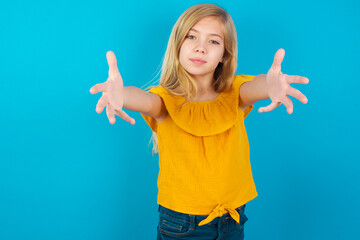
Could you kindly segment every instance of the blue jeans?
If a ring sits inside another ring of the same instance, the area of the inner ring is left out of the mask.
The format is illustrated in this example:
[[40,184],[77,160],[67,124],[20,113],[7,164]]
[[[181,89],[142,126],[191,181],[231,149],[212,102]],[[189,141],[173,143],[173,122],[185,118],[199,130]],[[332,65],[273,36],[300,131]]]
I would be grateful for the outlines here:
[[238,223],[231,217],[229,213],[225,213],[223,216],[213,219],[210,223],[200,226],[197,225],[208,216],[206,215],[193,215],[180,213],[164,207],[160,205],[158,209],[159,213],[159,221],[157,229],[157,240],[183,239],[202,240],[234,240],[232,239],[240,240],[244,240],[244,224],[248,219],[244,212],[246,204],[244,204],[236,209],[240,216],[240,223]]

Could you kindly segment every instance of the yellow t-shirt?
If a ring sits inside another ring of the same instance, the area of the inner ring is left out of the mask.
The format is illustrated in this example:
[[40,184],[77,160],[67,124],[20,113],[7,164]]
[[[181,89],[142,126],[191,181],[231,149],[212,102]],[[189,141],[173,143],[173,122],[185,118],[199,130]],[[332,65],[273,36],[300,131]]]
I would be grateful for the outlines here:
[[209,223],[215,218],[228,212],[235,221],[239,222],[239,214],[235,209],[253,199],[257,196],[256,188],[253,180],[249,156],[249,147],[247,135],[244,123],[244,119],[254,106],[247,107],[243,113],[239,106],[239,88],[242,83],[252,80],[255,76],[245,75],[235,75],[233,83],[233,89],[229,92],[223,92],[214,100],[202,102],[191,102],[178,109],[179,105],[184,102],[185,98],[172,95],[163,87],[155,87],[148,91],[158,95],[163,99],[168,113],[167,118],[158,124],[154,118],[141,114],[152,130],[157,133],[159,154],[158,196],[157,203],[167,208],[181,213],[195,215],[210,215],[200,222],[199,226]]

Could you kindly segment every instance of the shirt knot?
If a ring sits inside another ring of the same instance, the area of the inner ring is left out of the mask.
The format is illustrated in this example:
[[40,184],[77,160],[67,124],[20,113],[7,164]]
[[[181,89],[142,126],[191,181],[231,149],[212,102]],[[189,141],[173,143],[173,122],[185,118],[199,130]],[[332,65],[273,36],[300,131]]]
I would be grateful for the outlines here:
[[209,216],[198,224],[201,226],[211,222],[214,218],[219,217],[228,212],[229,212],[230,216],[237,222],[239,223],[240,218],[239,214],[235,209],[231,208],[226,205],[218,204],[213,210]]

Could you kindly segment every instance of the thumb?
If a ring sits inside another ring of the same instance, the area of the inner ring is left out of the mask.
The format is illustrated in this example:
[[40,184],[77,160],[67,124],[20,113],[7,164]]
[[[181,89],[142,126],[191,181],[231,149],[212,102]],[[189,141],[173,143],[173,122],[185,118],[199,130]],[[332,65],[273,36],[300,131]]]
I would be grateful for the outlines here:
[[285,54],[285,50],[281,48],[276,52],[272,66],[274,68],[282,69],[281,68],[281,64],[284,58]]
[[113,76],[114,75],[118,72],[117,63],[117,61],[115,55],[112,51],[108,51],[106,55],[107,60],[109,67],[109,75]]

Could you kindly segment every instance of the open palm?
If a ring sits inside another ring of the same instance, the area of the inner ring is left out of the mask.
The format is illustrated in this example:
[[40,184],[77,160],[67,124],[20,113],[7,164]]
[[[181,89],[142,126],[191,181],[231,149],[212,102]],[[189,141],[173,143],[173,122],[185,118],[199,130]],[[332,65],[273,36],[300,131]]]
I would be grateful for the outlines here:
[[268,89],[269,97],[271,99],[272,103],[265,107],[259,108],[259,112],[268,112],[273,110],[282,104],[284,104],[287,109],[287,111],[290,115],[293,111],[293,104],[289,96],[291,96],[297,99],[301,102],[305,104],[309,101],[308,100],[305,95],[298,90],[290,86],[291,83],[297,83],[306,84],[310,81],[308,78],[300,76],[283,74],[281,71],[281,64],[283,60],[285,53],[284,49],[280,49],[275,53],[274,61],[266,76],[266,80]]
[[132,124],[135,124],[135,120],[127,115],[122,109],[124,104],[123,85],[123,81],[119,71],[117,67],[117,63],[115,55],[112,51],[108,51],[106,55],[109,67],[109,76],[106,82],[100,83],[95,85],[90,89],[90,93],[95,94],[99,92],[103,92],[102,96],[99,100],[96,107],[96,112],[101,113],[106,105],[106,110],[107,116],[111,124],[115,124],[115,113],[126,121]]

